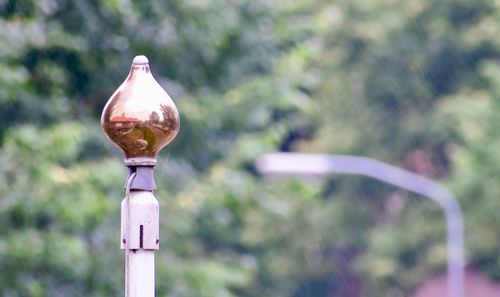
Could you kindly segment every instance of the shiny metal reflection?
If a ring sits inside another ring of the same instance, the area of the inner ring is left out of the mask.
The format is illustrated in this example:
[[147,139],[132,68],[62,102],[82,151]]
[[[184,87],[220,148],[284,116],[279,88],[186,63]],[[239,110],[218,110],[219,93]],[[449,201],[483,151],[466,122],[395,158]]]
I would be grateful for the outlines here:
[[101,124],[108,138],[124,151],[126,159],[145,157],[155,159],[159,151],[173,140],[179,131],[180,120],[177,108],[168,94],[158,83],[151,74],[149,62],[145,56],[136,56],[134,60],[128,77],[109,99],[102,113]]

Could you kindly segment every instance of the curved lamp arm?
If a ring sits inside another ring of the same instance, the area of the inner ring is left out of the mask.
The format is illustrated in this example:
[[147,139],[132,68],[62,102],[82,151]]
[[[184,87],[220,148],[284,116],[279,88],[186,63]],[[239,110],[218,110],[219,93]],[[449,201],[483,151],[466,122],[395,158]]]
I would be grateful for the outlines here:
[[382,162],[374,159],[364,157],[345,155],[308,154],[298,153],[268,153],[257,159],[256,166],[259,173],[266,175],[328,175],[334,173],[360,175],[370,177],[421,195],[429,198],[434,201],[443,209],[446,221],[447,247],[448,258],[447,267],[448,297],[463,297],[464,291],[464,258],[463,235],[463,220],[460,205],[450,191],[438,183],[430,179]]

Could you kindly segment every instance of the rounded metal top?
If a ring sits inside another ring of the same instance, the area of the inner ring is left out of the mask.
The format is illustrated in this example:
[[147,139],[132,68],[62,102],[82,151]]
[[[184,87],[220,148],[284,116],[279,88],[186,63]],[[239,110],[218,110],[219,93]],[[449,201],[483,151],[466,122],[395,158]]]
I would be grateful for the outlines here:
[[[109,99],[103,111],[101,118],[101,124],[107,137],[124,151],[126,159],[133,163],[133,158],[144,158],[155,159],[159,151],[173,140],[178,133],[180,124],[179,114],[175,105],[171,98],[152,76],[149,68],[148,59],[144,56],[135,56],[128,77]],[[149,160],[146,165],[140,162],[144,166],[151,166]]]
[[144,64],[148,64],[149,62],[148,58],[146,56],[142,55],[137,55],[139,56],[135,56],[135,58],[133,60],[133,64],[139,65]]

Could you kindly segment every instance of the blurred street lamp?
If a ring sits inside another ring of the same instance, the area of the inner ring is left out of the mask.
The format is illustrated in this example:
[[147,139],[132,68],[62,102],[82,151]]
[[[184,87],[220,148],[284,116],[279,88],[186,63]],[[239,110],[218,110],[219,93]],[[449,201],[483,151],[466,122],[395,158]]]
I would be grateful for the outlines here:
[[156,81],[151,73],[148,59],[144,56],[136,56],[133,61],[130,72],[127,78],[111,97],[104,108],[101,119],[101,124],[108,139],[123,150],[125,157],[124,162],[130,172],[126,184],[126,196],[121,205],[121,249],[125,249],[125,297],[153,297],[155,293],[155,273],[154,252],[159,249],[159,204],[152,192],[156,189],[153,177],[153,168],[156,164],[156,157],[159,151],[173,140],[179,131],[179,115],[175,104],[166,92]]
[[258,172],[264,175],[290,175],[323,176],[335,173],[340,174],[349,174],[367,176],[421,195],[429,198],[434,201],[443,209],[446,221],[447,247],[447,281],[449,297],[463,297],[464,289],[464,259],[463,236],[463,220],[460,206],[452,193],[435,181],[377,160],[364,157],[344,155],[333,155],[290,153],[269,153],[258,158],[256,165]]

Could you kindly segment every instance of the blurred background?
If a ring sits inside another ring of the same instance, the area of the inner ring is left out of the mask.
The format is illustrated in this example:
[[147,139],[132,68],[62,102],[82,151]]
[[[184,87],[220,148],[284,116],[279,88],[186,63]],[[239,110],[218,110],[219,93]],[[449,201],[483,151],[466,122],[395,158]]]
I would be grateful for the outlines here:
[[352,154],[376,158],[441,182],[457,195],[464,212],[467,272],[492,287],[500,278],[500,154],[500,128],[500,5],[498,1],[440,0],[287,0],[150,0],[0,0],[0,297],[76,297],[121,296],[123,292],[123,252],[119,248],[119,209],[126,173],[122,153],[105,139],[98,121],[105,102],[127,76],[132,59],[137,54],[147,55],[156,78],[174,99],[181,114],[181,131],[177,139],[160,154],[155,173],[161,207],[161,248],[157,255],[157,296],[188,297],[252,297],[413,296],[430,281],[441,280],[447,265],[444,220],[441,210],[431,201],[366,178],[333,175],[323,179],[264,179],[257,174],[254,163],[259,155],[272,151]]

